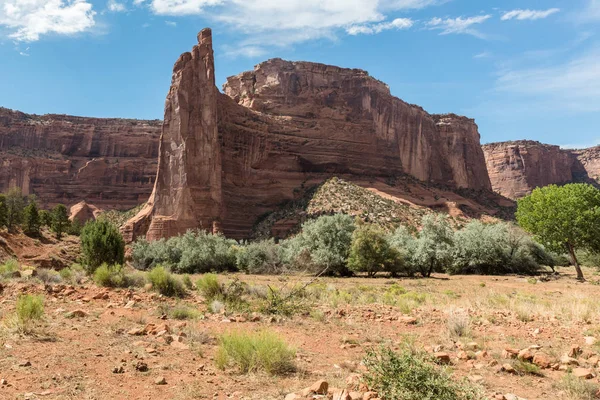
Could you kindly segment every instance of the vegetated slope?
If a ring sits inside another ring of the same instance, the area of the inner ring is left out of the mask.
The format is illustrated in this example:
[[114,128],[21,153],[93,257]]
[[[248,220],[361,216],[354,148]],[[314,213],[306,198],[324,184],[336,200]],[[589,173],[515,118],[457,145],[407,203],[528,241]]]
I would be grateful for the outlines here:
[[439,187],[429,186],[405,175],[386,182],[375,181],[369,182],[352,182],[336,177],[330,179],[318,185],[307,188],[296,200],[285,203],[278,210],[262,216],[254,227],[252,238],[257,239],[264,239],[272,237],[283,238],[297,232],[304,221],[321,215],[340,213],[358,217],[364,221],[378,224],[388,230],[392,230],[402,225],[418,228],[421,219],[424,215],[436,212],[443,212],[449,215],[452,225],[459,228],[469,218],[492,218],[493,211],[504,210],[498,216],[503,218],[511,215],[512,203],[506,202],[501,204],[493,203],[487,212],[476,202],[467,197],[463,197]]
[[12,258],[20,260],[25,265],[35,266],[59,270],[70,265],[76,261],[79,255],[79,239],[75,236],[65,235],[61,241],[56,240],[53,234],[47,230],[42,230],[42,237],[32,238],[20,232],[16,233],[9,233],[5,231],[0,231],[0,263]]

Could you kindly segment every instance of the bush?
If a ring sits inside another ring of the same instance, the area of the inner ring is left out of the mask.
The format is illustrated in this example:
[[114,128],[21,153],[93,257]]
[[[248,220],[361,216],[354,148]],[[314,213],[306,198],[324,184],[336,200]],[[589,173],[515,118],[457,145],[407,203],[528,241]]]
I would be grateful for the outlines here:
[[45,210],[40,210],[39,214],[40,218],[41,225],[44,227],[51,227],[52,223],[52,215],[49,211]]
[[81,249],[83,262],[86,266],[88,273],[93,274],[96,269],[104,263],[111,265],[124,264],[124,257],[125,243],[117,228],[108,222],[104,221],[91,221],[86,224],[81,233]]
[[119,288],[125,288],[129,287],[131,282],[128,277],[125,273],[123,267],[120,265],[109,265],[105,263],[98,267],[95,271],[93,275],[93,279],[96,284],[100,286],[106,287]]
[[162,266],[157,266],[148,273],[148,279],[152,285],[154,290],[165,296],[172,297],[181,297],[185,296],[186,292],[184,287],[180,280],[179,280],[170,273]]
[[234,240],[230,240],[221,235],[214,235],[203,231],[195,232],[189,230],[186,234],[166,240],[162,239],[154,242],[148,242],[142,239],[133,244],[132,255],[135,268],[145,270],[158,265],[163,265],[178,273],[198,273],[232,271],[236,269],[236,258],[232,247],[237,244]]
[[179,320],[197,319],[200,315],[198,310],[185,306],[177,306],[169,312],[170,317],[174,319]]
[[242,373],[260,372],[263,371],[271,375],[279,375],[295,371],[294,358],[295,360],[295,350],[292,349],[274,333],[267,331],[261,331],[256,333],[240,332],[233,332],[227,333],[220,337],[218,351],[216,357],[216,364],[219,369],[224,369],[228,367],[236,367]]
[[10,259],[5,262],[5,263],[0,265],[0,278],[12,277],[18,270],[19,268],[19,264],[17,260],[15,259]]
[[6,200],[6,196],[2,194],[0,194],[0,228],[8,226],[7,225],[8,212]]
[[308,266],[314,273],[319,273],[326,269],[331,273],[336,273],[342,275],[348,275],[347,261],[355,227],[353,218],[344,214],[337,214],[332,216],[322,216],[315,220],[305,222],[302,226],[302,231],[295,237],[285,241],[283,245],[284,259],[287,263],[298,268],[304,268]]
[[16,312],[18,324],[22,327],[26,327],[31,323],[42,318],[44,314],[44,302],[42,296],[25,294],[27,295],[19,295],[16,302]]
[[407,348],[398,353],[386,348],[379,350],[369,350],[363,364],[367,369],[365,380],[370,389],[377,392],[381,398],[389,399],[408,400],[434,399],[439,400],[475,400],[484,398],[477,389],[452,377],[443,369],[437,366],[432,358],[426,354],[418,353]]
[[54,284],[59,283],[63,281],[63,279],[60,273],[54,270],[46,268],[40,268],[36,270],[37,274],[37,278],[45,284]]
[[236,265],[239,270],[249,274],[274,274],[280,272],[283,264],[279,248],[273,239],[269,240],[247,244],[236,249]]
[[199,292],[206,298],[207,302],[217,299],[223,300],[224,294],[224,290],[223,286],[219,282],[217,274],[206,274],[199,278],[196,283],[196,286]]
[[383,231],[377,226],[370,224],[364,224],[355,230],[352,236],[352,242],[349,254],[348,263],[348,268],[354,272],[366,272],[368,277],[373,277],[379,272],[389,272],[394,275],[403,269],[403,260],[400,253],[390,246]]
[[454,252],[454,263],[447,269],[450,274],[535,274],[541,269],[540,262],[553,263],[553,258],[540,245],[536,243],[526,234],[516,227],[508,223],[486,224],[479,221],[472,221],[456,234],[456,242]]

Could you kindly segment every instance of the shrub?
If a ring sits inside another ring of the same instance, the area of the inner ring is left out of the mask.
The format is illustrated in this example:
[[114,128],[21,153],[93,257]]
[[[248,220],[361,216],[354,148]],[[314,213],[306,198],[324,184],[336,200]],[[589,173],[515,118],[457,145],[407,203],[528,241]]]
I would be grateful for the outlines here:
[[16,305],[16,312],[18,324],[22,327],[26,327],[34,321],[41,319],[44,314],[44,302],[42,296],[25,294],[27,295],[21,295],[17,298]]
[[37,204],[33,197],[29,202],[29,203],[24,209],[23,227],[24,233],[30,236],[39,236],[41,227],[41,220]]
[[49,211],[45,210],[40,210],[39,214],[41,226],[46,227],[51,227],[52,223],[52,215]]
[[207,300],[209,302],[215,299],[223,299],[224,295],[224,290],[223,286],[219,282],[217,274],[205,274],[197,280],[196,285],[198,290]]
[[571,374],[566,374],[559,382],[555,383],[556,390],[557,389],[565,392],[568,400],[592,400],[597,399],[597,393],[599,392],[600,388],[597,384],[590,382],[574,376]]
[[172,319],[180,320],[196,319],[201,315],[196,309],[185,306],[178,305],[174,308],[168,313]]
[[282,261],[279,248],[273,239],[264,241],[254,243],[250,243],[236,248],[236,265],[239,270],[249,274],[275,274],[282,270]]
[[187,274],[182,277],[182,282],[185,287],[189,290],[192,290],[194,287],[194,285],[189,275],[188,276]]
[[390,246],[383,231],[377,226],[370,224],[364,224],[355,230],[352,236],[352,242],[349,254],[348,263],[348,268],[354,272],[366,272],[368,277],[373,277],[379,272],[388,272],[395,274],[402,269],[404,263],[399,252]]
[[263,371],[271,375],[279,375],[291,372],[295,370],[294,360],[296,352],[274,333],[267,331],[261,331],[256,333],[240,332],[233,332],[227,333],[220,337],[218,351],[216,357],[216,364],[219,369],[224,369],[228,367],[236,367],[240,373],[260,372]]
[[60,273],[54,270],[46,268],[40,268],[36,270],[37,274],[37,278],[45,284],[60,283],[63,279]]
[[154,290],[165,296],[172,297],[182,297],[186,294],[185,289],[182,283],[162,266],[157,266],[148,273],[148,279],[152,285]]
[[81,249],[83,261],[87,268],[88,272],[92,274],[98,267],[104,263],[111,265],[122,265],[124,261],[124,256],[125,244],[123,239],[117,228],[108,222],[104,221],[89,221],[84,227],[81,234]]
[[479,221],[472,221],[456,234],[456,242],[454,252],[454,263],[448,267],[448,272],[454,274],[506,274],[510,273],[527,274],[537,273],[541,267],[539,263],[541,261],[552,263],[553,258],[540,246],[534,242],[529,236],[519,229],[509,223],[485,224]]
[[106,287],[119,288],[126,288],[130,286],[131,282],[129,278],[126,274],[122,265],[109,265],[105,263],[99,267],[94,271],[93,278],[94,282],[100,286]]
[[5,263],[0,265],[0,278],[12,277],[18,270],[19,268],[19,264],[17,260],[15,259],[10,259],[6,261],[5,262]]
[[67,208],[62,204],[57,204],[52,211],[52,220],[51,227],[53,232],[55,232],[57,239],[61,240],[63,233],[65,233],[70,225],[69,217]]
[[83,228],[83,226],[79,219],[75,219],[71,222],[70,222],[66,230],[66,232],[70,235],[76,236],[80,236]]
[[432,358],[425,354],[416,352],[408,348],[396,353],[386,347],[379,350],[369,350],[363,364],[367,369],[365,376],[366,383],[370,388],[378,393],[381,398],[389,399],[412,400],[432,399],[441,400],[475,400],[484,398],[475,387],[454,378],[443,369],[437,366]]
[[228,271],[236,269],[236,258],[232,247],[236,244],[235,240],[230,240],[221,235],[214,235],[203,231],[195,232],[189,230],[186,234],[168,239],[151,242],[140,240],[133,244],[132,255],[135,268],[146,270],[158,265],[168,266],[172,271],[180,273],[199,273]]
[[316,219],[305,222],[300,233],[295,237],[285,241],[283,247],[285,261],[289,264],[302,268],[309,266],[313,272],[318,273],[326,269],[330,273],[345,275],[349,272],[346,265],[352,240],[352,235],[355,229],[354,218],[344,214],[338,214],[331,216],[322,216]]

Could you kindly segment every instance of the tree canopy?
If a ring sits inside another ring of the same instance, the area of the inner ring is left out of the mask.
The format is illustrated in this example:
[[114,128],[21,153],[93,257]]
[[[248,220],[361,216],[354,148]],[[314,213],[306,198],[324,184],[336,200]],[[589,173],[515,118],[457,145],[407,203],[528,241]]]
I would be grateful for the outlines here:
[[590,184],[569,184],[564,186],[552,185],[535,189],[532,194],[518,201],[517,220],[521,227],[535,236],[537,240],[548,248],[558,252],[567,251],[577,271],[578,280],[584,280],[583,273],[579,265],[575,251],[580,248],[590,251],[600,251],[600,191]]

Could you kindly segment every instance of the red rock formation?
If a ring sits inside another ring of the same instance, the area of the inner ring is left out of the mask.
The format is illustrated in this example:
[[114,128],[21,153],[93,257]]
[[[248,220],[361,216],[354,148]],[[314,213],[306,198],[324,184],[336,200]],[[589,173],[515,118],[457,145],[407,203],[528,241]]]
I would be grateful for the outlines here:
[[151,192],[156,174],[160,123],[156,121],[88,118],[59,115],[31,115],[0,108],[0,193],[14,186],[22,187],[24,194],[35,193],[45,206],[51,207],[59,203],[70,205],[83,200],[102,208],[111,209],[129,209],[145,201]]
[[260,64],[253,71],[229,78],[222,95],[214,86],[214,72],[210,30],[199,33],[199,42],[190,53],[184,53],[175,64],[172,83],[165,106],[165,121],[161,138],[159,167],[155,188],[147,206],[123,228],[128,241],[147,233],[149,239],[171,236],[195,227],[220,228],[229,236],[246,237],[258,217],[299,196],[301,191],[334,175],[365,185],[391,180],[397,176],[409,174],[421,180],[450,187],[483,190],[491,189],[476,124],[472,120],[454,115],[430,115],[421,108],[392,97],[386,85],[370,77],[366,72],[310,63],[294,63],[276,59]]
[[562,184],[597,180],[600,175],[600,147],[583,150],[572,150],[562,149],[558,146],[544,144],[533,141],[516,141],[488,144],[483,146],[487,167],[494,191],[509,198],[516,199],[526,196],[534,189],[552,184]]
[[96,207],[88,204],[84,201],[83,201],[74,205],[70,208],[69,217],[69,221],[78,221],[78,223],[82,225],[91,220],[95,220],[99,216],[102,211]]

